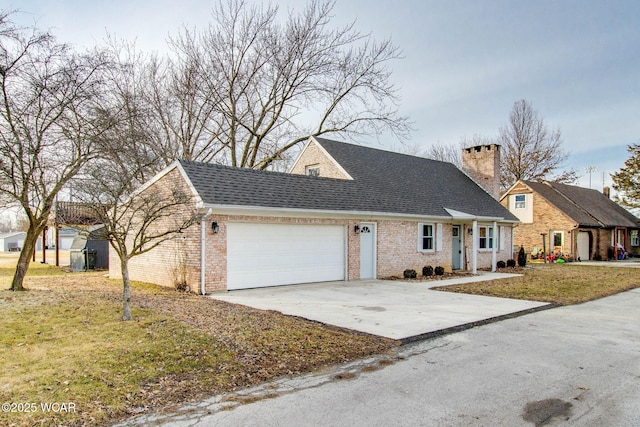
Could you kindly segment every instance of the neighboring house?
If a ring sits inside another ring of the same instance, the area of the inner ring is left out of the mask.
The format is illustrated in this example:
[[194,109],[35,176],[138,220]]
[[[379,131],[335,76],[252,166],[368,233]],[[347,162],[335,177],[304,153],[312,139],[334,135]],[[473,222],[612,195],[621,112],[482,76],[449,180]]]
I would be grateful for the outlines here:
[[501,203],[520,219],[521,223],[514,229],[514,242],[516,246],[523,246],[527,252],[535,252],[543,248],[543,233],[547,252],[566,255],[582,260],[618,258],[620,252],[617,248],[618,243],[628,252],[638,255],[640,251],[640,240],[639,236],[640,224],[638,218],[611,200],[608,196],[596,190],[550,182],[517,181],[502,197]]
[[6,252],[21,251],[26,236],[26,232],[7,232],[5,233],[0,233],[0,250]]
[[[323,281],[352,280],[401,276],[406,268],[420,272],[424,266],[442,266],[448,271],[460,269],[474,271],[478,268],[495,268],[496,261],[512,258],[512,227],[518,219],[467,175],[452,164],[318,138],[311,138],[288,174],[185,161],[176,162],[145,185],[140,192],[153,191],[175,185],[194,194],[194,206],[184,206],[185,213],[197,209],[201,216],[200,223],[148,253],[131,259],[129,269],[131,279],[149,281],[170,287],[185,280],[191,289],[204,293],[216,291]],[[120,277],[117,259],[111,259],[111,277]],[[498,148],[485,150],[488,156],[499,155]]]

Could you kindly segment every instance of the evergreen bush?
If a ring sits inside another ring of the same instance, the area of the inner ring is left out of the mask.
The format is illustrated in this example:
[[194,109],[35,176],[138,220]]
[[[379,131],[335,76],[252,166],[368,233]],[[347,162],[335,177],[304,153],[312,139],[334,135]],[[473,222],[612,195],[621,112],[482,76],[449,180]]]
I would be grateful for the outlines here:
[[417,277],[417,273],[415,270],[411,269],[406,269],[403,274],[405,279],[414,279]]

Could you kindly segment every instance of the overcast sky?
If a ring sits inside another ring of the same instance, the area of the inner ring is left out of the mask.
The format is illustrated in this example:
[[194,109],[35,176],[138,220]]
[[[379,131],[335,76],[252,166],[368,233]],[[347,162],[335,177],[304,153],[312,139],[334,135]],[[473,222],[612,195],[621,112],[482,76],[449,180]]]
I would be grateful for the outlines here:
[[[581,176],[579,185],[589,187],[588,165],[599,168],[592,176],[592,188],[601,189],[604,172],[606,185],[612,184],[608,174],[618,171],[628,157],[626,146],[640,141],[640,1],[538,0],[441,0],[437,1],[337,0],[334,10],[336,26],[355,20],[357,29],[378,39],[390,38],[403,50],[405,58],[394,63],[392,80],[402,95],[401,113],[410,115],[416,129],[409,144],[425,148],[434,143],[458,144],[461,137],[475,135],[496,136],[500,126],[505,125],[514,102],[520,99],[528,100],[551,128],[559,127],[563,135],[563,149],[571,154],[567,167],[574,167]],[[214,1],[192,0],[90,0],[5,0],[2,9],[21,9],[20,22],[50,29],[59,40],[83,47],[102,42],[107,32],[136,42],[140,50],[163,50],[168,35],[174,33],[183,25],[202,28],[207,24]],[[389,137],[382,141],[384,148],[398,148],[400,144]],[[290,5],[302,6],[302,1],[277,1],[285,10]]]

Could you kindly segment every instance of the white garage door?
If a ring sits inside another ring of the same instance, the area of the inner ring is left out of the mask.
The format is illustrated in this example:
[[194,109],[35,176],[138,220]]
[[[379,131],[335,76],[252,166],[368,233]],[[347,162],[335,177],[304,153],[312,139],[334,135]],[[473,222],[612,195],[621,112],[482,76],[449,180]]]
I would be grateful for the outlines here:
[[589,232],[579,232],[577,236],[577,246],[578,256],[581,260],[585,261],[589,260],[590,253],[589,252],[590,247],[589,240]]
[[344,226],[322,225],[262,224],[250,223],[229,223],[227,230],[227,286],[229,290],[325,281],[343,280],[345,276],[345,230]]

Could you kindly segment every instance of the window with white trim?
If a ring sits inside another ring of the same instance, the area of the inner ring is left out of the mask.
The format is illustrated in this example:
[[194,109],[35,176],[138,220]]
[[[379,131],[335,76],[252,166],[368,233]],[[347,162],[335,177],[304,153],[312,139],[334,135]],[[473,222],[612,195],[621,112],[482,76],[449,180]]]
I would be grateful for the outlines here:
[[313,176],[315,177],[320,176],[320,166],[318,165],[311,165],[305,167],[305,174],[308,176]]
[[492,226],[478,226],[479,238],[478,237],[479,244],[479,249],[492,249],[494,244],[494,231]]
[[640,246],[640,235],[638,230],[631,230],[630,233],[630,245],[633,246]]
[[519,194],[515,195],[515,209],[526,209],[526,195],[524,194]]
[[435,227],[434,224],[419,224],[419,234],[418,250],[424,252],[435,252],[434,237],[434,231]]

